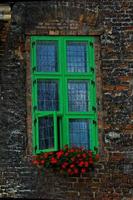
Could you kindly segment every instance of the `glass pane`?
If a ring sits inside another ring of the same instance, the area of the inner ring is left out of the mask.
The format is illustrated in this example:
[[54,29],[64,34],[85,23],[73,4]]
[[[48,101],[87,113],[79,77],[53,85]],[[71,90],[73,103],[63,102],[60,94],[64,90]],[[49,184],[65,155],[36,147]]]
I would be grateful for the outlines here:
[[57,111],[58,109],[59,100],[58,95],[58,81],[54,80],[39,80],[38,83],[38,110],[49,111]]
[[56,72],[57,70],[57,43],[52,41],[39,41],[38,40],[36,49],[37,67],[37,71],[42,72]]
[[69,111],[73,111],[74,113],[74,111],[83,112],[88,111],[88,82],[86,81],[69,81],[68,84],[68,105]]
[[87,43],[83,42],[68,42],[67,45],[67,66],[68,72],[87,72]]
[[42,149],[54,148],[54,121],[52,117],[46,117],[42,118],[39,118],[39,147],[40,151]]
[[88,149],[89,147],[89,120],[85,119],[71,119],[69,122],[69,128],[70,138],[70,142],[71,146],[82,146]]

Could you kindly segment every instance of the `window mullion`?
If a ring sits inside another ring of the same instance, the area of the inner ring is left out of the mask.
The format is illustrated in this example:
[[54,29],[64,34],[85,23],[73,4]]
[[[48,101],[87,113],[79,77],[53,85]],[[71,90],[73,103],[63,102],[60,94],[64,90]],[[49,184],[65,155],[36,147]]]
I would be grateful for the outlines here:
[[61,61],[62,75],[62,93],[61,97],[62,96],[61,100],[62,106],[62,113],[63,111],[62,115],[63,113],[62,118],[62,133],[60,135],[61,147],[62,149],[64,145],[68,143],[68,137],[66,136],[67,134],[67,128],[65,122],[65,117],[67,102],[66,98],[67,92],[65,78],[66,61],[66,48],[65,41],[63,37],[61,37],[60,40],[60,57]]

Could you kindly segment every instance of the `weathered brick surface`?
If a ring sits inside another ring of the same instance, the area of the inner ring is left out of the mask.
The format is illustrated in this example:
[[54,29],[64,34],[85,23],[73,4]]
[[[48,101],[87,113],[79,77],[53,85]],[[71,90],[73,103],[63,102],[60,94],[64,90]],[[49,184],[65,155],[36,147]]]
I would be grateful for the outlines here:
[[[132,55],[133,51],[132,35],[133,31],[132,16],[133,2],[130,0],[124,1],[118,0],[112,1],[100,0],[86,1],[77,0],[73,1],[19,2],[14,4],[12,11],[12,18],[10,23],[6,23],[0,22],[1,33],[0,38],[1,42],[0,49],[4,50],[4,54],[1,55],[0,72],[0,155],[0,197],[31,198],[38,198],[58,200],[90,200],[94,199],[111,200],[129,200],[133,199],[132,176],[133,172],[133,96],[133,59]],[[99,139],[101,160],[97,165],[94,172],[85,175],[79,178],[74,177],[70,178],[63,177],[58,174],[52,174],[47,172],[42,176],[38,176],[38,172],[31,164],[31,90],[30,63],[30,34],[45,35],[94,35],[96,39],[95,47],[96,51],[97,96],[98,112]]]

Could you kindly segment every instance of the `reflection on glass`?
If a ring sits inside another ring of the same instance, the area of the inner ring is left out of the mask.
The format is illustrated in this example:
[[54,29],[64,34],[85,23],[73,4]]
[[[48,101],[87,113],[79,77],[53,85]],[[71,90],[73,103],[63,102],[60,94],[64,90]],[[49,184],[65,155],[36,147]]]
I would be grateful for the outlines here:
[[69,81],[68,84],[68,103],[69,111],[82,112],[88,111],[88,82],[86,81]]
[[39,119],[39,148],[40,150],[43,149],[53,148],[54,146],[54,122],[52,117],[42,117],[40,118]]
[[58,109],[58,81],[54,80],[39,80],[38,83],[38,110],[49,111],[57,111]]
[[68,72],[87,72],[87,43],[83,42],[68,42],[67,45],[67,66]]
[[71,146],[77,146],[81,147],[82,146],[86,148],[87,150],[89,147],[89,120],[85,119],[70,119],[69,122],[69,128],[70,138],[70,142]]
[[57,43],[52,41],[39,41],[38,40],[36,49],[37,67],[37,71],[40,72],[57,72]]

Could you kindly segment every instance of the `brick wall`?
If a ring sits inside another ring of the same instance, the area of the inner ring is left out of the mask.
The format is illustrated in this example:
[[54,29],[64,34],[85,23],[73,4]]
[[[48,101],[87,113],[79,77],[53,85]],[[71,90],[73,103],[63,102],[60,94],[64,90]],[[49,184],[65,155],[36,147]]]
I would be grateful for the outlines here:
[[[119,0],[115,1],[96,0],[90,1],[69,1],[21,2],[15,3],[12,9],[12,18],[5,31],[5,25],[1,26],[3,31],[0,39],[6,37],[4,52],[4,56],[1,57],[1,80],[0,84],[1,94],[0,102],[1,106],[0,125],[0,135],[1,139],[0,152],[0,171],[1,175],[0,184],[0,197],[31,198],[38,198],[58,200],[64,199],[69,200],[101,199],[106,200],[124,200],[133,199],[132,178],[133,169],[132,164],[133,142],[133,117],[132,113],[133,109],[133,82],[132,77],[133,73],[132,62],[132,48],[133,50],[132,37],[133,26],[132,21],[132,9],[133,5],[131,0],[123,1]],[[95,171],[78,178],[74,177],[68,178],[46,172],[44,176],[38,176],[38,172],[31,164],[31,89],[30,66],[30,35],[93,35],[96,39],[95,47],[96,53],[97,97],[100,152],[101,159],[97,165]]]

